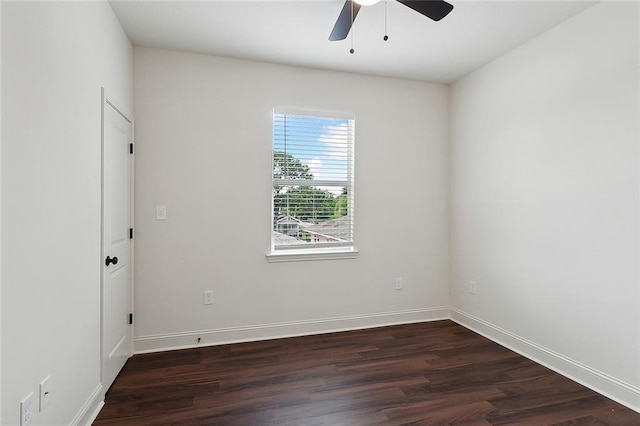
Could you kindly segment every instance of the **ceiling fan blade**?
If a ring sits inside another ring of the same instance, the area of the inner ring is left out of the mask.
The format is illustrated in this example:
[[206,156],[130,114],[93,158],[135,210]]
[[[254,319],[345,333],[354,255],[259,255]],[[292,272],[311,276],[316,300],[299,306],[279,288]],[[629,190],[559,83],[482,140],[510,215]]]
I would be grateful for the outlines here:
[[443,0],[396,0],[399,2],[409,7],[423,15],[435,21],[439,21],[450,13],[454,6]]
[[330,41],[342,40],[346,38],[359,11],[361,6],[352,0],[346,0],[329,38]]

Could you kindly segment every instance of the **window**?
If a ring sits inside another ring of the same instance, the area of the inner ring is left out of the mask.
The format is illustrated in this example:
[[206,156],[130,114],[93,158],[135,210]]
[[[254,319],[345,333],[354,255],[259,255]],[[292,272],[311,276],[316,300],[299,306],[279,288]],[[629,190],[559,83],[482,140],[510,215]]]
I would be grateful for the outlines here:
[[289,260],[311,254],[327,258],[340,253],[355,253],[353,237],[354,181],[354,117],[341,114],[299,112],[276,110],[273,116],[273,138],[272,155],[273,161],[272,192],[272,224],[271,255],[274,259],[280,255],[291,255]]

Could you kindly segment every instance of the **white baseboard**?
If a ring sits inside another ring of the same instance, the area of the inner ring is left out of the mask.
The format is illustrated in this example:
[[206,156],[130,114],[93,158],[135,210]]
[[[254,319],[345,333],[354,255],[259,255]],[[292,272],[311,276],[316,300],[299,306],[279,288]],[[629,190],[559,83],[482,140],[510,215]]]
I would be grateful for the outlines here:
[[97,417],[104,404],[104,391],[103,386],[100,382],[71,422],[70,426],[90,426]]
[[[377,327],[400,324],[449,319],[450,315],[448,307],[434,307],[436,308],[420,309],[321,319],[258,325],[205,330],[168,334],[135,337],[134,342],[134,350],[136,354],[187,348],[199,346],[209,346],[243,342],[264,340],[344,331]],[[198,345],[197,338],[201,339]]]
[[474,316],[451,307],[451,319],[459,324],[500,344],[522,355],[607,397],[640,413],[640,388],[633,386],[551,350],[512,333]]

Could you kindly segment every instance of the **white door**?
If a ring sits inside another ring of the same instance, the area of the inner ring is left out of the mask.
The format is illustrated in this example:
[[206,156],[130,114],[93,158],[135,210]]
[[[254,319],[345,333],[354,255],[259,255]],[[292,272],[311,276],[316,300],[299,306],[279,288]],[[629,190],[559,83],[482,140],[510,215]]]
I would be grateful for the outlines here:
[[103,96],[103,152],[102,239],[102,381],[105,391],[109,388],[129,357],[132,355],[130,315],[132,311],[132,296],[131,237],[130,233],[131,221],[131,182],[132,156],[129,151],[132,140],[132,123],[110,103],[109,99]]

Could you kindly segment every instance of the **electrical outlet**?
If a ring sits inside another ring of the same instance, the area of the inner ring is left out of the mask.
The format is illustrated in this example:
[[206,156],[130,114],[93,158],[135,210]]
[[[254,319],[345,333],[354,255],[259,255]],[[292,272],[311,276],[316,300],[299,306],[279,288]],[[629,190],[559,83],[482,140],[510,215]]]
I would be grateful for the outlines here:
[[40,393],[39,404],[39,411],[42,411],[48,403],[51,395],[50,384],[50,376],[48,376],[40,383],[39,388]]
[[20,426],[29,426],[32,420],[33,398],[33,394],[32,392],[20,402]]
[[398,290],[402,290],[403,288],[403,278],[401,277],[397,277],[395,280],[395,289]]
[[211,290],[207,291],[204,291],[204,303],[205,305],[209,305],[213,304],[213,291]]
[[474,281],[469,281],[469,292],[474,295],[478,294],[477,293],[477,283]]

